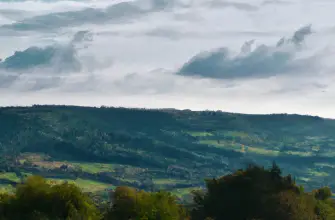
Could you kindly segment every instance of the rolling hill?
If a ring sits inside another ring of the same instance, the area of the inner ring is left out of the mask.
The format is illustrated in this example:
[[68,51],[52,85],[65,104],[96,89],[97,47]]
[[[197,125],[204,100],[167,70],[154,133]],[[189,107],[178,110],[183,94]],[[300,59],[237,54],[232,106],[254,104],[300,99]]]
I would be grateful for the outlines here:
[[104,190],[122,184],[150,190],[164,188],[182,196],[189,190],[203,186],[203,179],[227,174],[250,163],[255,163],[269,166],[274,160],[282,167],[284,172],[293,174],[297,181],[308,189],[328,185],[332,187],[335,162],[335,120],[309,116],[279,114],[273,115],[256,115],[236,114],[217,111],[199,111],[164,109],[158,110],[115,108],[103,107],[99,108],[68,106],[35,106],[31,107],[0,107],[0,170],[0,182],[2,190],[6,190],[21,181],[26,175],[37,174],[45,177],[52,181],[73,181],[89,192],[102,195]]

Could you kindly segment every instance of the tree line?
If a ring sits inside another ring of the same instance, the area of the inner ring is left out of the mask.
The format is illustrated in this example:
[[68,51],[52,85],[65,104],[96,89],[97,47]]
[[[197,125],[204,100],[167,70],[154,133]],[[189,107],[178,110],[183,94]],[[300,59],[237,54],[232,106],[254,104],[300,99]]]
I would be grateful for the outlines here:
[[193,191],[193,202],[189,204],[180,204],[177,198],[170,193],[162,191],[154,192],[147,192],[130,187],[118,186],[110,195],[110,202],[103,204],[98,204],[89,196],[80,190],[77,186],[68,183],[50,184],[44,178],[37,176],[29,176],[24,183],[18,185],[13,193],[0,193],[0,220],[7,220],[90,220],[212,220],[322,220],[335,220],[335,201],[332,197],[332,193],[330,187],[323,187],[306,193],[302,186],[298,186],[291,175],[284,176],[280,168],[274,163],[270,169],[255,165],[250,165],[231,174],[216,178],[206,180],[206,189]]

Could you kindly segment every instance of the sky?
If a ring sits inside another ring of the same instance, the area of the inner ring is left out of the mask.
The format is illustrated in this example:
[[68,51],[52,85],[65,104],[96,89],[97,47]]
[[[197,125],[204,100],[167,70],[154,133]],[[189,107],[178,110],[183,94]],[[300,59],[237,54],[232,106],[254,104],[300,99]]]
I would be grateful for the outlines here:
[[331,0],[148,0],[131,0],[127,1],[111,0],[40,0],[36,1],[14,0],[0,0],[0,106],[10,106],[40,104],[57,104],[91,106],[113,106],[155,108],[170,108],[200,110],[218,110],[251,114],[285,113],[316,115],[329,118],[335,118],[335,55],[335,22],[335,1]]

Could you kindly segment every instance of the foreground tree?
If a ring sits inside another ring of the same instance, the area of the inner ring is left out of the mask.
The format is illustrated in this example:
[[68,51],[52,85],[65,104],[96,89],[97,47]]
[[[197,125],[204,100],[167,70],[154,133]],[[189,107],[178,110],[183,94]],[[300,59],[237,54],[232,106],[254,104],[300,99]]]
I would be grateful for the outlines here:
[[312,195],[316,198],[317,202],[316,206],[316,210],[315,210],[318,216],[318,219],[323,220],[331,220],[335,219],[335,213],[334,209],[335,205],[335,201],[331,198],[332,194],[331,189],[328,187],[322,187],[322,188],[314,190],[312,193]]
[[[113,220],[189,220],[185,206],[191,211],[192,220],[280,220],[335,220],[335,205],[330,188],[326,187],[317,189],[310,193],[306,193],[302,187],[297,186],[290,176],[282,176],[280,168],[275,164],[269,169],[257,166],[250,166],[244,170],[240,170],[232,174],[216,179],[206,180],[207,190],[194,192],[194,203],[191,207],[178,204],[176,197],[167,192],[150,192],[140,191],[133,188],[121,186],[116,188],[111,195],[112,202],[108,208],[94,204],[92,200],[77,187],[67,183],[52,185],[42,178],[37,176],[30,177],[22,184],[17,186],[15,193],[11,194],[0,194],[0,220],[7,220],[96,220],[100,219]],[[104,212],[104,217],[99,213]],[[97,207],[101,208],[100,212]]]
[[11,195],[3,194],[0,197],[0,219],[16,220],[17,219],[35,220],[50,219],[83,219],[91,220],[100,219],[100,215],[90,198],[87,197],[79,188],[74,185],[66,183],[55,185],[51,185],[46,182],[46,180],[41,177],[36,176],[32,176],[27,179],[25,183],[17,187],[15,194]]
[[[334,207],[326,206],[330,209],[325,209],[323,201],[318,202],[313,195],[305,193],[302,188],[297,186],[290,176],[282,176],[281,171],[277,165],[273,164],[272,168],[268,169],[257,166],[250,166],[245,170],[240,170],[230,175],[224,176],[218,179],[206,180],[207,188],[206,192],[200,191],[194,192],[194,199],[195,205],[192,211],[192,219],[198,220],[208,218],[217,219],[252,220],[252,219],[265,220],[280,220],[284,219],[289,220],[301,220],[328,219],[331,213],[334,213]],[[316,212],[318,203],[323,207],[321,212],[327,217],[321,218],[318,212]],[[319,191],[318,197],[329,197],[329,191]]]
[[115,191],[113,198],[113,205],[107,214],[106,219],[111,219],[126,220],[131,219],[162,220],[182,220],[187,219],[186,212],[182,206],[177,203],[176,197],[167,192],[152,192],[138,191],[133,188],[127,187],[118,187]]

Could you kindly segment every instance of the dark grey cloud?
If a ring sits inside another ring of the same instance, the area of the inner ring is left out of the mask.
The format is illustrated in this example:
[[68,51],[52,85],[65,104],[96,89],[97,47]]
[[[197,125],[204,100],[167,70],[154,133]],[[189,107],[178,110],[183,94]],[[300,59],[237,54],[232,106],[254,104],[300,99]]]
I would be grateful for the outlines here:
[[289,83],[285,83],[285,85],[278,89],[274,89],[269,91],[266,91],[266,94],[288,94],[293,92],[303,94],[301,95],[306,95],[308,92],[317,90],[320,92],[325,92],[329,86],[329,85],[321,83],[315,82],[301,82],[303,83],[295,82],[291,82]]
[[129,21],[134,18],[153,12],[155,12],[167,9],[173,7],[175,1],[159,0],[150,0],[151,6],[146,8],[141,6],[141,1],[129,2],[123,2],[115,4],[103,9],[91,8],[82,9],[77,11],[59,12],[36,16],[24,19],[15,23],[1,26],[0,28],[5,30],[26,31],[51,30],[60,28],[65,27],[71,27],[79,25],[88,24],[102,24],[106,22],[115,22],[119,23],[125,21]]
[[[86,24],[102,24],[107,22],[111,23],[130,22],[135,18],[147,15],[151,13],[177,8],[187,8],[194,4],[192,0],[188,1],[172,0],[149,0],[149,7],[143,7],[142,0],[138,0],[133,2],[123,2],[111,5],[105,8],[87,8],[76,11],[58,12],[30,17],[25,18],[12,24],[8,24],[0,26],[0,32],[5,34],[5,31],[44,31],[46,30],[51,31],[59,28],[70,27]],[[207,6],[214,7],[232,7],[240,10],[253,11],[258,9],[256,6],[244,3],[238,3],[231,1],[225,1],[213,0],[206,4]],[[18,16],[13,12],[6,12],[8,16]]]
[[21,19],[27,17],[32,16],[32,14],[33,13],[29,12],[23,10],[11,9],[0,9],[0,15],[8,19],[17,20],[17,19]]
[[95,24],[102,23],[113,20],[118,19],[128,19],[134,16],[138,16],[146,11],[132,4],[127,2],[123,2],[109,7],[105,9],[101,9],[89,8],[77,11],[63,12],[52,13],[44,15],[36,16],[19,21],[13,24],[4,25],[0,28],[5,29],[12,29],[18,31],[27,31],[46,30],[50,30],[59,28],[64,27],[72,27],[77,25],[88,24]]
[[4,61],[0,63],[0,68],[9,71],[21,72],[25,72],[35,68],[47,68],[52,66],[52,68],[55,72],[74,71],[80,71],[80,64],[76,57],[76,50],[72,47],[68,47],[60,45],[51,45],[53,46],[42,47],[38,47],[34,46],[30,47],[25,50],[21,51],[15,51],[14,54],[4,59]]
[[203,52],[193,57],[178,70],[177,74],[187,76],[199,76],[209,78],[227,79],[250,78],[260,78],[273,76],[279,74],[283,74],[298,73],[315,69],[316,62],[311,58],[298,59],[295,54],[300,50],[305,39],[308,35],[312,34],[311,25],[307,25],[296,31],[291,38],[287,39],[283,38],[278,41],[276,45],[272,46],[265,45],[261,45],[252,50],[251,47],[254,41],[248,41],[243,45],[239,54],[237,55],[232,55],[228,48],[220,48],[214,51],[207,52]]
[[50,77],[38,78],[34,79],[33,82],[32,86],[29,88],[28,86],[27,90],[34,91],[38,91],[46,89],[54,88],[60,86],[62,82],[62,81],[61,77],[53,76],[54,77]]
[[[87,31],[77,31],[67,44],[55,44],[43,47],[32,46],[24,50],[14,52],[13,54],[2,60],[0,58],[0,88],[14,88],[24,91],[36,91],[61,87],[65,82],[68,83],[67,78],[76,72],[83,72],[86,74],[90,74],[97,69],[101,70],[110,66],[110,62],[107,63],[99,62],[93,57],[86,54],[78,56],[78,51],[84,47],[85,49],[93,38],[92,32]],[[83,84],[74,83],[74,85],[83,89],[90,85],[95,85],[95,80],[91,77]]]
[[199,34],[192,32],[186,32],[170,29],[172,28],[161,28],[157,27],[145,33],[145,35],[149,36],[156,37],[166,38],[172,40],[176,40],[187,37],[191,38],[200,37],[204,37],[202,36],[198,36]]
[[[212,38],[217,39],[218,37],[225,36],[230,36],[237,37],[241,36],[244,37],[249,36],[256,37],[254,36],[263,37],[273,36],[276,34],[275,33],[251,31],[221,31],[214,34],[210,32],[202,33],[198,31],[187,31],[183,29],[177,28],[179,29],[174,29],[170,27],[154,27],[154,28],[144,33],[145,35],[155,37],[166,38],[170,40],[178,40],[184,38],[189,38],[191,39],[198,38],[202,39],[207,38]],[[142,31],[141,33],[132,33],[125,36],[129,36],[134,37],[138,35],[143,35]],[[119,33],[114,33],[110,32],[110,35],[122,35]]]
[[[0,0],[0,2],[5,2],[5,3],[9,2],[10,3],[19,2],[23,2],[32,1],[30,0]],[[40,2],[51,3],[56,2],[53,0],[39,0]],[[88,0],[72,0],[70,1],[77,2],[88,2]]]
[[266,0],[262,2],[262,5],[286,5],[291,4],[291,2],[282,0]]
[[245,3],[240,3],[231,1],[213,0],[206,3],[211,7],[216,7],[214,8],[222,7],[220,8],[231,7],[239,10],[250,11],[255,11],[259,9],[257,6],[251,4]]
[[70,43],[65,45],[56,44],[43,47],[32,46],[22,51],[16,51],[10,56],[1,61],[0,62],[0,69],[8,71],[24,73],[33,69],[39,68],[44,68],[48,70],[48,72],[55,72],[57,73],[70,71],[73,72],[77,72],[81,70],[81,64],[78,59],[77,52],[77,44],[82,43],[86,41],[90,41],[92,36],[89,32],[85,31],[78,31],[74,36]]
[[305,40],[306,36],[308,36],[313,33],[312,32],[311,25],[306,25],[308,26],[305,26],[296,31],[291,39],[291,41],[295,44],[300,44]]
[[60,64],[54,67],[57,68],[57,72],[62,72],[66,70],[79,70],[80,66],[79,62],[76,60],[75,51],[72,47],[64,47],[60,45],[54,45],[52,46],[48,46],[43,48],[34,46],[22,51],[17,51],[12,55],[4,59],[4,61],[0,63],[0,68],[2,68],[10,71],[25,70],[37,67],[44,67],[55,64]]
[[20,76],[16,75],[9,75],[2,72],[0,72],[0,88],[6,88],[16,81],[16,79]]

